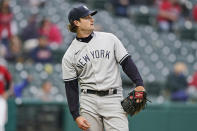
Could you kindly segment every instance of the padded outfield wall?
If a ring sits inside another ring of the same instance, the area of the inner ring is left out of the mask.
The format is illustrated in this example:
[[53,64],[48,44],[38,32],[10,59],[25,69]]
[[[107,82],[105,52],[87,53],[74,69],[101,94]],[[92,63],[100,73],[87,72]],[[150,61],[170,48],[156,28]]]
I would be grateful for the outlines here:
[[[81,131],[77,127],[71,116],[69,112],[68,107],[64,102],[53,102],[45,103],[38,101],[22,101],[16,104],[16,102],[13,98],[8,101],[9,105],[9,118],[8,122],[6,126],[6,131],[19,131],[26,130],[24,131],[38,130],[42,131],[49,130],[47,131],[53,130],[57,127],[56,131]],[[197,123],[197,104],[193,103],[174,103],[168,102],[170,103],[156,104],[149,104],[147,108],[137,115],[133,117],[129,117],[129,123],[130,131],[192,131],[197,130],[196,121]]]

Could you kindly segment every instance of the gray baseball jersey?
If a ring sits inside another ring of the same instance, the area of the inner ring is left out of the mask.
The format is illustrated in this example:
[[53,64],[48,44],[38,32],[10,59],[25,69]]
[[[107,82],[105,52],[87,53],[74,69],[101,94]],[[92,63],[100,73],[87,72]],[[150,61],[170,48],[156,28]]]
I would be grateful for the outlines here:
[[111,88],[120,88],[122,87],[122,83],[120,75],[119,67],[119,63],[120,63],[129,55],[127,51],[124,47],[120,40],[114,35],[110,33],[100,32],[95,32],[91,35],[94,35],[92,39],[87,43],[76,40],[76,38],[73,40],[70,46],[67,50],[63,57],[62,62],[63,79],[64,81],[68,81],[73,80],[77,78],[79,82],[81,90],[82,89],[103,90],[107,90]]

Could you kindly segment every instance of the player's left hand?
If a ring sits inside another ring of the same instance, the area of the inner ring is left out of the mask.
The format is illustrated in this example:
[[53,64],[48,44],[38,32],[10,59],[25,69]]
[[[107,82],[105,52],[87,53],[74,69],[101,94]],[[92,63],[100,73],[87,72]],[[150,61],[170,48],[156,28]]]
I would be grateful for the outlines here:
[[[145,88],[142,86],[137,86],[135,89],[135,91],[145,91]],[[137,99],[136,101],[137,103],[141,103],[142,101],[142,99]]]
[[137,87],[136,89],[129,93],[127,97],[121,101],[121,104],[125,112],[126,112],[130,115],[132,116],[136,114],[141,111],[141,110],[145,108],[147,101],[151,102],[147,99],[147,95],[145,90],[144,87]]

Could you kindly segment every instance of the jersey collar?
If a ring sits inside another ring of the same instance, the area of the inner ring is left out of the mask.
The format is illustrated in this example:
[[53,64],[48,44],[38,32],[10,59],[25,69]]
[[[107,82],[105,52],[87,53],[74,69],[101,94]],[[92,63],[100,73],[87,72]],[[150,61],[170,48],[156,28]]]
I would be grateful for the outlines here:
[[82,38],[78,38],[76,35],[76,38],[78,41],[87,43],[93,38],[94,34],[94,32],[92,32],[88,37]]

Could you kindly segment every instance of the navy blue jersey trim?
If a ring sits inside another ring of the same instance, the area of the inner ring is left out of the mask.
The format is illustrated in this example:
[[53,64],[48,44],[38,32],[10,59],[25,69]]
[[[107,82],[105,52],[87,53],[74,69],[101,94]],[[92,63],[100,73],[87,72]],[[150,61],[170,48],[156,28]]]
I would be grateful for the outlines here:
[[63,79],[65,81],[71,81],[77,79],[77,77],[73,77],[75,78]]
[[121,65],[122,61],[124,61],[125,58],[129,56],[129,54],[126,54],[119,62]]

